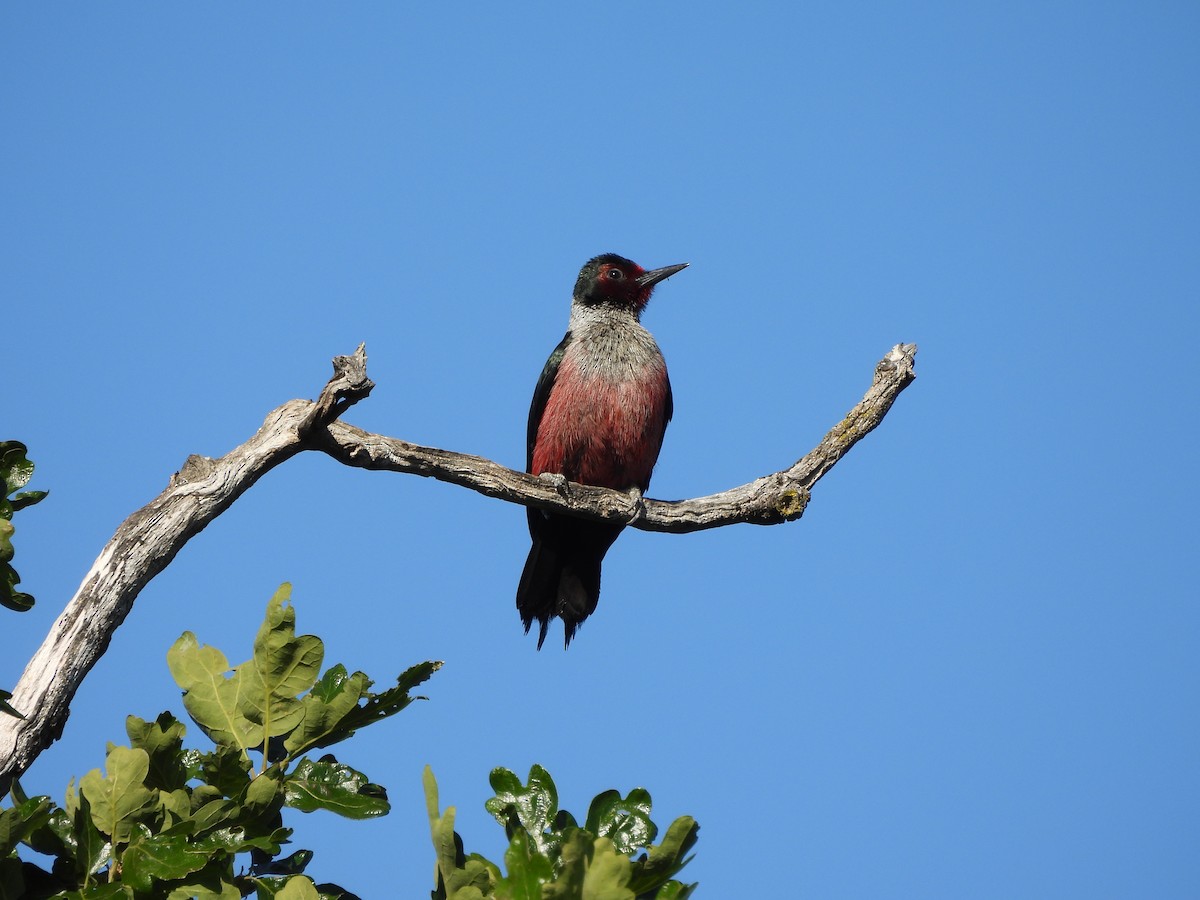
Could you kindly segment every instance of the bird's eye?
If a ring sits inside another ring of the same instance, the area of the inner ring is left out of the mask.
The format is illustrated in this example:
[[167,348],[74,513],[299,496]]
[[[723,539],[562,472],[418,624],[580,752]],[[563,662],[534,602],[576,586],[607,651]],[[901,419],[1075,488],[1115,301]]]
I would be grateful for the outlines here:
[[614,268],[614,269],[609,270],[608,275],[609,279],[615,281],[619,281],[623,279],[624,273],[619,269]]

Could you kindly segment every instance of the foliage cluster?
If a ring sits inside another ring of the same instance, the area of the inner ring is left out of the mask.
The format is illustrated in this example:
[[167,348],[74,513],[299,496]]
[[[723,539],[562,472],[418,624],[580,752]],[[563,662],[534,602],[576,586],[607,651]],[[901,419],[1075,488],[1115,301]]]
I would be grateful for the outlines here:
[[0,494],[0,604],[12,610],[20,612],[28,611],[34,604],[34,597],[16,590],[16,586],[21,580],[11,564],[14,554],[14,549],[11,540],[15,530],[11,522],[14,513],[39,502],[47,496],[47,491],[21,491],[31,480],[35,466],[27,457],[27,447],[19,441],[0,441],[0,480],[3,484]]
[[[248,895],[285,900],[354,896],[335,884],[318,885],[301,874],[313,856],[307,849],[280,856],[293,831],[281,821],[284,806],[308,812],[323,808],[353,819],[377,818],[390,810],[385,790],[329,754],[315,760],[303,754],[343,741],[359,728],[397,713],[416,699],[408,693],[441,666],[429,661],[408,669],[391,689],[373,694],[368,676],[338,664],[320,674],[325,649],[319,637],[295,634],[295,609],[285,605],[291,589],[285,584],[270,600],[249,661],[232,669],[219,649],[200,645],[189,631],[168,652],[168,666],[184,693],[184,705],[194,722],[216,745],[210,752],[183,748],[186,726],[166,711],[151,723],[131,715],[127,720],[128,746],[109,745],[104,772],[93,770],[68,788],[64,807],[56,807],[47,796],[29,797],[16,786],[12,808],[0,810],[0,898],[209,898],[231,900]],[[16,855],[18,843],[55,858],[49,872]],[[248,865],[238,872],[234,862],[247,856]],[[251,754],[261,754],[261,765],[256,773]]]
[[[690,816],[677,817],[660,843],[653,845],[659,829],[650,818],[651,794],[638,787],[624,797],[612,789],[593,798],[583,827],[568,811],[559,809],[556,785],[543,767],[534,765],[524,786],[516,774],[504,768],[493,769],[490,780],[495,795],[484,805],[504,827],[510,842],[503,859],[508,873],[478,854],[465,854],[460,836],[454,831],[455,808],[440,813],[437,786],[431,771],[425,768],[426,802],[437,860],[438,883],[431,900],[685,900],[697,888],[672,879],[691,860],[687,854],[697,839],[699,827]],[[635,860],[629,857],[643,850]]]
[[[284,807],[311,813],[321,808],[355,820],[386,815],[390,809],[385,790],[328,753],[317,760],[305,755],[345,740],[359,729],[399,712],[417,698],[409,693],[442,665],[428,661],[405,670],[393,688],[373,694],[369,677],[338,664],[321,673],[325,646],[317,636],[295,634],[295,614],[286,583],[270,600],[249,661],[232,668],[224,654],[185,632],[168,651],[168,664],[190,717],[215,746],[205,751],[183,748],[186,726],[167,711],[151,723],[132,715],[126,720],[128,746],[109,745],[103,773],[96,768],[68,787],[63,807],[14,785],[11,807],[0,810],[0,899],[181,900],[188,898],[310,900],[355,897],[340,885],[316,882],[304,873],[314,854],[305,848],[282,856],[294,830],[282,824]],[[503,858],[507,872],[478,854],[466,855],[454,827],[455,809],[439,812],[436,782],[427,768],[425,790],[436,861],[436,900],[684,900],[695,888],[672,879],[687,862],[699,828],[689,816],[677,818],[657,845],[649,793],[638,787],[625,796],[610,790],[592,800],[584,825],[558,806],[557,790],[547,771],[534,765],[526,785],[506,768],[493,770],[488,810],[506,829],[510,844]],[[20,846],[54,859],[48,870],[19,855]]]
[[[27,458],[27,448],[21,441],[0,441],[0,605],[17,612],[27,611],[34,606],[34,597],[15,588],[21,579],[11,563],[15,553],[12,540],[15,529],[11,522],[14,512],[37,503],[47,496],[47,491],[22,491],[33,476],[34,463]],[[0,712],[22,717],[7,701],[12,697],[10,692],[0,689]]]

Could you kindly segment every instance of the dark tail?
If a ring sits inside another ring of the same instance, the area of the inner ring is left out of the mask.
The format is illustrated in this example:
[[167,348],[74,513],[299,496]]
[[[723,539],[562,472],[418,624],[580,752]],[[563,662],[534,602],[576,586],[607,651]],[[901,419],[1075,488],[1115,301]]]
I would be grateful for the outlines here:
[[536,510],[530,510],[530,524],[533,541],[517,591],[516,603],[527,634],[536,620],[539,624],[538,650],[543,646],[552,617],[561,618],[564,624],[564,647],[568,646],[580,624],[596,609],[600,591],[601,565],[604,555],[623,528],[568,517],[548,516]]

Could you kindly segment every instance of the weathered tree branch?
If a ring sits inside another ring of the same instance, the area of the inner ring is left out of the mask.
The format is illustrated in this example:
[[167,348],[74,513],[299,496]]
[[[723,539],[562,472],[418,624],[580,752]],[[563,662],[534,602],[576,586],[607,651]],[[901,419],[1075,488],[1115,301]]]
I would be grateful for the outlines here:
[[337,422],[339,415],[371,391],[363,345],[353,356],[334,358],[334,375],[315,402],[293,400],[271,412],[255,436],[217,460],[191,455],[160,496],[125,520],[110,540],[24,671],[9,703],[27,715],[23,720],[0,714],[0,797],[45,747],[61,736],[71,702],[81,682],[106,649],[142,588],[173,559],[180,549],[268,471],[303,450],[320,450],[349,466],[415,474],[457,484],[506,501],[616,522],[651,531],[682,533],[742,522],[765,525],[795,520],[803,514],[812,487],[858,441],[880,424],[897,395],[914,379],[915,345],[896,345],[876,367],[874,382],[862,400],[805,456],[785,470],[715,495],[671,503],[514,471],[484,458],[414,445]]
[[313,434],[349,406],[368,395],[374,385],[367,377],[365,347],[360,345],[354,356],[334,358],[334,374],[315,402],[294,400],[272,411],[254,436],[218,460],[192,455],[157,498],[128,517],[118,528],[24,670],[9,704],[26,715],[23,720],[0,714],[0,797],[6,794],[13,778],[21,775],[41,751],[60,736],[79,685],[106,650],[116,629],[124,621],[141,589],[173,559],[182,547],[272,468],[313,445]]
[[684,501],[646,500],[629,494],[515,471],[480,457],[425,447],[370,433],[341,422],[331,423],[319,448],[348,466],[421,475],[459,485],[506,501],[615,522],[624,522],[646,531],[684,533],[738,523],[769,525],[795,520],[803,514],[811,489],[850,448],[879,424],[900,392],[916,377],[913,370],[916,344],[895,346],[876,367],[874,383],[862,400],[823,438],[816,448],[785,470],[717,494]]

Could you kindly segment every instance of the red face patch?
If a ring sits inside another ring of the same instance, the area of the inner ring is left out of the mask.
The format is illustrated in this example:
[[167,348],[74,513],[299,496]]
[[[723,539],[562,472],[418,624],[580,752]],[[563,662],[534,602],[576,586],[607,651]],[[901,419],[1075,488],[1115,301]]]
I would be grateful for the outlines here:
[[650,297],[653,287],[641,287],[636,280],[645,273],[645,269],[631,261],[605,262],[600,268],[596,277],[598,292],[606,297],[624,302],[639,309],[645,306]]

